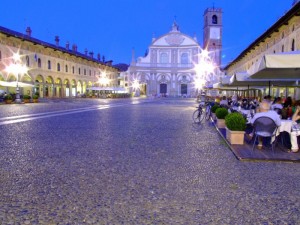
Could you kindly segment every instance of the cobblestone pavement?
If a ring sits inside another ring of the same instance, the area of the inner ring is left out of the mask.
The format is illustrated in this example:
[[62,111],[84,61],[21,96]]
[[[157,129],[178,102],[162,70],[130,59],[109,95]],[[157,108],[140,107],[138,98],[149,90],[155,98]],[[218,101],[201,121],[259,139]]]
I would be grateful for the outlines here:
[[[159,99],[154,101],[131,105],[129,100],[123,100],[124,104],[117,107],[58,116],[0,126],[0,224],[156,224],[300,224],[300,166],[296,163],[264,162],[242,162],[237,160],[213,127],[207,122],[200,126],[192,123],[191,115],[196,105],[195,101],[187,100]],[[24,105],[0,106],[0,117],[91,106],[99,104],[98,100],[92,101],[77,100],[73,101],[47,102],[35,105]],[[103,104],[116,104],[123,101],[106,100]]]

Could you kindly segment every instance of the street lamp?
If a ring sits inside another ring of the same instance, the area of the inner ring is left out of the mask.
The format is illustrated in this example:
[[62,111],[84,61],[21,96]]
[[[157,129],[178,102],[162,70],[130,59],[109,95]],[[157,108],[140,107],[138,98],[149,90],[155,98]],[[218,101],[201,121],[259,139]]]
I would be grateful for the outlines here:
[[101,86],[107,86],[108,85],[110,81],[108,77],[107,76],[106,72],[104,71],[105,72],[101,72],[101,74],[99,78],[98,79],[98,84],[99,82]]
[[132,83],[132,87],[135,91],[136,90],[140,89],[140,84],[138,80],[136,79],[135,80],[134,79]]
[[12,74],[16,75],[17,79],[16,86],[16,97],[15,102],[17,103],[21,103],[19,88],[19,76],[21,73],[21,77],[24,73],[25,75],[28,71],[28,69],[26,65],[22,64],[21,57],[19,54],[20,53],[13,53],[13,63],[6,67],[6,70],[8,74],[12,73]]
[[194,70],[196,73],[194,80],[195,87],[199,92],[200,90],[202,91],[203,86],[209,81],[211,81],[211,76],[214,72],[215,68],[214,64],[209,55],[209,52],[205,49],[201,51],[201,52],[199,55],[199,63],[194,65]]

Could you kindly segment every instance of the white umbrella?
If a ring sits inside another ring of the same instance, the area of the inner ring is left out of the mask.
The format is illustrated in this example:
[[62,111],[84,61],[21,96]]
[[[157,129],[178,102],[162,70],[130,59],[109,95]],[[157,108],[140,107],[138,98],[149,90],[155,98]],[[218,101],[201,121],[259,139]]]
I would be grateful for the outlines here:
[[275,79],[257,79],[259,78],[254,79],[246,72],[238,72],[240,73],[236,73],[232,76],[231,77],[229,84],[231,86],[270,86],[270,82],[275,86],[295,86],[296,84],[296,80],[294,79],[279,79],[281,80]]
[[292,52],[287,52],[276,54],[271,54],[265,55],[258,61],[251,66],[247,72],[248,72],[251,78],[260,79],[264,79],[275,80],[275,79],[283,81],[284,80],[300,80],[300,51],[294,51]]

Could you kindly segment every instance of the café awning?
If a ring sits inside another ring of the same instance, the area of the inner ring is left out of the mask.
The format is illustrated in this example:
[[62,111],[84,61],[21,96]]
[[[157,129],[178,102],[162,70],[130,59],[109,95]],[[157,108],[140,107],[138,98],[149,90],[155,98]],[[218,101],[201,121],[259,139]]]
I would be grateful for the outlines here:
[[252,79],[268,79],[272,81],[277,80],[292,80],[297,81],[295,80],[300,80],[300,51],[294,51],[292,52],[287,52],[275,54],[271,54],[265,55],[259,60],[255,63],[249,68],[248,73]]
[[126,89],[122,87],[89,87],[91,88],[87,88],[87,90],[98,91],[109,91],[122,92],[126,92]]
[[9,82],[5,81],[0,81],[0,86],[7,87],[17,87],[17,85],[20,87],[34,87],[34,85],[32,84],[21,82],[13,81]]
[[286,79],[282,80],[274,79],[254,79],[245,71],[243,72],[235,73],[230,79],[229,86],[270,86],[271,83],[274,86],[295,86],[296,84],[296,80],[294,79]]

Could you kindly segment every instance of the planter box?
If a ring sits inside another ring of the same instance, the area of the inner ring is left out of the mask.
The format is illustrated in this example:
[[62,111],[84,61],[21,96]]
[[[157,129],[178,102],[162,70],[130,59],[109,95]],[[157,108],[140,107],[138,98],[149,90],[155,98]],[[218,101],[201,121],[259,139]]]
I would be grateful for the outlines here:
[[38,103],[38,99],[33,99],[33,103]]
[[217,127],[220,128],[225,128],[226,127],[225,124],[225,119],[217,119]]
[[229,142],[231,144],[243,145],[244,143],[244,137],[245,131],[233,131],[229,130],[226,126],[226,138]]
[[12,100],[5,100],[5,103],[8,104],[12,104]]
[[23,102],[26,103],[30,103],[30,99],[23,99]]

